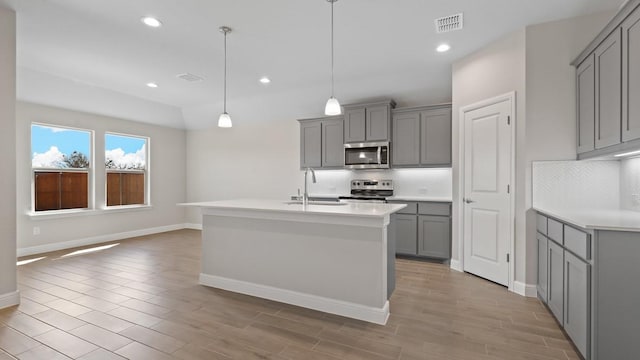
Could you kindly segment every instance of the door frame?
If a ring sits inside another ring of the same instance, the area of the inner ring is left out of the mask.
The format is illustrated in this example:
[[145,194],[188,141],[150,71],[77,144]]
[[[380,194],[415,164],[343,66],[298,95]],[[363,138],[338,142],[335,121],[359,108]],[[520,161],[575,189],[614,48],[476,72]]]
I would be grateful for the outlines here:
[[460,271],[464,271],[464,254],[465,238],[464,233],[465,217],[464,215],[465,211],[463,199],[465,195],[464,192],[464,186],[466,177],[465,170],[465,140],[466,127],[465,114],[478,109],[505,101],[511,101],[511,135],[510,154],[511,158],[510,187],[510,215],[509,252],[510,256],[509,265],[509,271],[508,290],[514,293],[515,273],[515,223],[516,175],[516,128],[517,124],[516,107],[516,92],[513,91],[461,107],[459,111],[459,149],[458,158],[460,175],[458,185],[458,197],[457,201],[458,207],[458,235],[458,255]]

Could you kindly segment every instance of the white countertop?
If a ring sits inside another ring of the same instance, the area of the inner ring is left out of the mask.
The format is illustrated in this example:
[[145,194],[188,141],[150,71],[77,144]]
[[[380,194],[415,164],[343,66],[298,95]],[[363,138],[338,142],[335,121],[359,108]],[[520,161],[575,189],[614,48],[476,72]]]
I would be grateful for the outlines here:
[[236,200],[230,200],[206,202],[187,203],[177,204],[180,206],[190,206],[206,208],[265,211],[330,215],[354,216],[367,217],[382,217],[387,216],[407,206],[400,204],[355,203],[343,203],[340,205],[318,205],[310,204],[306,206],[299,204],[288,204],[292,201],[283,200],[253,199],[238,199]]
[[389,197],[386,199],[389,201],[408,201],[429,202],[452,202],[452,199],[448,197],[426,196],[413,196],[397,195],[399,196],[395,196]]
[[630,231],[636,232],[640,232],[640,212],[627,210],[615,209],[553,209],[541,207],[534,207],[535,210],[562,221],[581,228],[592,230]]

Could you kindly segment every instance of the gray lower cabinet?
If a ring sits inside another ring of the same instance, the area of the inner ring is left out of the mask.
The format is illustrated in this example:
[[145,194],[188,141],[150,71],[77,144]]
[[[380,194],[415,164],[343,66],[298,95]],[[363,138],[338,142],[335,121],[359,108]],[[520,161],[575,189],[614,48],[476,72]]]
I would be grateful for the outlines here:
[[398,214],[394,215],[396,236],[395,235],[396,245],[395,250],[396,254],[409,255],[417,256],[417,219],[416,215]]
[[450,104],[414,108],[394,109],[392,119],[392,166],[397,167],[447,167],[451,165],[451,129],[452,121]]
[[590,306],[591,291],[590,287],[591,279],[591,266],[565,249],[564,254],[564,316],[563,327],[581,353],[586,356],[589,352],[589,340],[590,336],[589,332]]
[[548,254],[548,298],[547,305],[559,323],[563,324],[564,312],[564,251],[562,247],[553,241],[549,240],[548,245],[549,249]]
[[438,259],[449,259],[451,252],[451,204],[438,202],[415,202],[389,201],[392,203],[398,203],[407,204],[406,208],[395,214],[392,218],[395,230],[396,254],[431,258]]
[[544,302],[547,303],[548,299],[547,295],[548,291],[548,243],[549,241],[543,234],[537,233],[537,250],[538,260],[537,283],[537,290],[539,298]]
[[451,247],[450,234],[451,222],[449,217],[442,216],[420,215],[418,217],[418,255],[427,257],[443,259],[449,259],[451,255]]
[[344,168],[343,123],[343,116],[335,116],[326,118],[298,120],[300,124],[300,168],[324,168],[331,169]]

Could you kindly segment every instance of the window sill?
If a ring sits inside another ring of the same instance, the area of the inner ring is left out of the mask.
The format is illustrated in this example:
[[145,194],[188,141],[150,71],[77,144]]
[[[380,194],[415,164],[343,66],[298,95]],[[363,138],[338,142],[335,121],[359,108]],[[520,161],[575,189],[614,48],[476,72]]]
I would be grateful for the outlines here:
[[130,205],[126,206],[115,206],[96,209],[82,209],[60,210],[56,210],[37,212],[28,212],[27,215],[33,220],[45,220],[63,218],[83,216],[87,216],[102,215],[112,213],[125,212],[149,210],[153,209],[151,205]]

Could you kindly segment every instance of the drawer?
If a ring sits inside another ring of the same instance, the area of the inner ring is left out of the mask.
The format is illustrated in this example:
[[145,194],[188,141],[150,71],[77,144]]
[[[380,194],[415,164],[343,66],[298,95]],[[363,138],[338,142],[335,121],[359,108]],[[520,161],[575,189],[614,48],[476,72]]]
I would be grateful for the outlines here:
[[543,215],[539,214],[537,214],[537,231],[545,235],[547,235],[547,217]]
[[553,219],[549,218],[548,221],[547,230],[547,236],[558,244],[563,245],[563,224]]
[[416,215],[417,213],[418,202],[396,201],[389,201],[389,203],[396,204],[406,204],[407,206],[396,213],[401,214],[409,214]]
[[451,214],[450,203],[439,203],[423,202],[419,202],[418,205],[418,214],[429,215],[450,216]]
[[566,249],[572,252],[577,255],[583,259],[587,260],[591,260],[591,236],[585,232],[581,231],[569,226],[565,225],[564,230],[564,245]]

